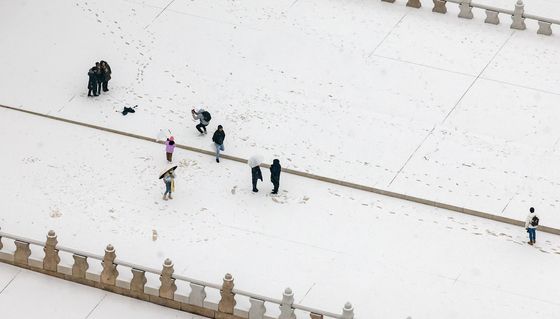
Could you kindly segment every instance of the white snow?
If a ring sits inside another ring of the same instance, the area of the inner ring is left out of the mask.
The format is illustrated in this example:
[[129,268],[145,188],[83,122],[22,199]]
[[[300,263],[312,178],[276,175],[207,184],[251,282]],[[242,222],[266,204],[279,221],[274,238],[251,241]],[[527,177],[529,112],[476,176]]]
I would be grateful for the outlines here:
[[[536,35],[536,23],[529,22],[527,31],[509,30],[509,17],[501,16],[501,26],[483,24],[484,12],[475,10],[475,20],[458,19],[456,6],[448,4],[448,15],[431,13],[430,0],[420,10],[404,7],[405,0],[392,4],[374,0],[114,1],[35,1],[0,1],[0,58],[4,63],[0,86],[0,103],[153,137],[162,129],[171,129],[178,143],[211,149],[210,138],[198,136],[189,114],[192,107],[206,107],[212,114],[211,132],[220,123],[226,131],[226,153],[243,157],[261,153],[268,162],[277,157],[287,167],[523,220],[529,206],[536,206],[543,225],[560,228],[558,208],[559,160],[560,44],[556,25],[552,37]],[[211,157],[178,150],[174,156],[179,165],[176,200],[162,202],[162,183],[155,178],[165,163],[163,146],[1,109],[0,118],[1,147],[0,220],[3,231],[41,239],[49,229],[56,229],[61,244],[99,253],[109,241],[116,246],[119,258],[158,268],[167,256],[175,261],[177,273],[218,283],[226,271],[232,273],[239,288],[277,297],[287,285],[295,289],[297,302],[338,312],[346,300],[354,302],[359,318],[492,318],[553,317],[560,312],[558,298],[559,237],[538,233],[538,249],[524,245],[526,233],[520,228],[283,174],[280,197],[270,197],[267,171],[260,194],[251,194],[249,166],[223,160],[218,166]],[[108,61],[114,71],[109,93],[96,98],[86,98],[87,69],[100,58]],[[526,11],[557,19],[560,6],[556,1],[527,0]],[[137,113],[124,117],[115,111],[138,104]],[[484,3],[506,7],[510,1],[479,0]]]

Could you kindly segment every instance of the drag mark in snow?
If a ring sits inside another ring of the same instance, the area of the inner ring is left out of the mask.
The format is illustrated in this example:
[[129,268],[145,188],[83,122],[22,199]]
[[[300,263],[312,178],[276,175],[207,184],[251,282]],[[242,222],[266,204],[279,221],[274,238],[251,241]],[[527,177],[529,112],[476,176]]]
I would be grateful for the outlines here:
[[6,286],[3,287],[1,291],[0,289],[0,294],[4,293],[3,292],[14,280],[21,272],[21,268],[11,279],[6,285]]
[[105,298],[107,295],[108,294],[104,294],[103,296],[95,306],[88,314],[85,318],[86,319],[90,317],[91,315],[97,308]]
[[158,19],[161,14],[176,0],[171,0],[162,10],[162,11],[158,13],[154,19],[149,23],[151,24],[146,25],[144,29],[146,29],[157,19]]

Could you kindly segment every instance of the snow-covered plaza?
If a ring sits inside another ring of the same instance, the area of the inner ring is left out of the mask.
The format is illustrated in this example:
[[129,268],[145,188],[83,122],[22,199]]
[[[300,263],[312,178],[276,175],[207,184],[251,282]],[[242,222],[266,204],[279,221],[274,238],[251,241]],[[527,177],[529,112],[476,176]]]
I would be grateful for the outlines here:
[[[373,0],[248,0],[0,1],[0,54],[5,75],[0,77],[0,104],[149,137],[168,129],[179,144],[213,151],[210,135],[220,123],[226,132],[225,154],[246,158],[260,153],[268,164],[278,157],[283,167],[524,221],[530,207],[535,206],[544,226],[560,229],[560,78],[560,29],[557,25],[552,36],[536,35],[537,25],[527,21],[527,31],[512,30],[505,15],[500,25],[484,24],[484,11],[475,11],[475,19],[457,19],[458,7],[449,3],[446,15],[431,13],[431,0],[420,9],[408,8],[405,1],[390,3]],[[99,254],[109,242],[116,247],[118,258],[158,269],[166,257],[174,260],[176,273],[215,283],[227,272],[233,273],[238,288],[277,298],[286,286],[293,288],[297,303],[338,313],[346,301],[354,303],[356,318],[557,318],[560,311],[560,236],[538,232],[536,246],[529,246],[524,228],[284,173],[278,195],[272,195],[267,168],[257,194],[251,192],[250,166],[226,159],[217,164],[211,156],[179,149],[173,155],[177,171],[175,199],[162,201],[164,187],[158,175],[167,164],[163,145],[0,107],[0,134],[2,141],[0,192],[0,230],[40,240],[53,228],[64,245]],[[113,72],[108,91],[97,97],[87,97],[87,71],[97,60],[109,61]],[[560,3],[554,0],[526,0],[525,11],[553,18],[560,18]],[[208,136],[199,136],[189,110],[202,107],[213,113]],[[8,281],[13,270],[0,265],[0,308],[13,302]],[[513,9],[514,0],[478,0],[489,5]],[[116,112],[136,104],[136,113],[124,116]],[[122,318],[137,318],[121,309]]]

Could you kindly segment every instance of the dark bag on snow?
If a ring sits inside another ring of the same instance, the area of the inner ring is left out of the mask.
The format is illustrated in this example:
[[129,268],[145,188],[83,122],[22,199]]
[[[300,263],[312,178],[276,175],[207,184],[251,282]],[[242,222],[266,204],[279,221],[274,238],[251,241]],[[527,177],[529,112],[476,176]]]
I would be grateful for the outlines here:
[[211,118],[211,114],[209,112],[205,111],[203,112],[202,113],[203,118],[206,122],[210,122]]
[[116,111],[122,114],[123,115],[127,115],[129,113],[135,113],[135,110],[134,109],[138,106],[136,105],[133,107],[124,107],[124,108],[122,112]]
[[536,216],[534,216],[531,221],[531,223],[530,221],[531,226],[538,226],[539,222],[539,218]]

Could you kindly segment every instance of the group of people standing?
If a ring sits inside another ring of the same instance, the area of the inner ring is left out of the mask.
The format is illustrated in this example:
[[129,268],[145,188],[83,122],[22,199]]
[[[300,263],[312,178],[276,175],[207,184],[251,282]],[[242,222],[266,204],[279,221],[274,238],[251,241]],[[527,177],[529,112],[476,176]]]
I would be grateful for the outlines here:
[[88,96],[98,96],[101,92],[102,89],[105,92],[109,91],[108,86],[108,82],[111,78],[111,69],[108,63],[102,60],[101,62],[96,62],[94,66],[88,71]]
[[[191,110],[191,114],[194,120],[198,120],[200,122],[195,126],[200,135],[202,136],[207,134],[207,127],[211,120],[211,114],[202,108],[197,110],[193,109]],[[213,134],[212,138],[216,151],[215,159],[218,164],[220,161],[220,152],[225,151],[224,142],[226,135],[222,125],[218,125],[216,130]],[[271,194],[277,194],[279,189],[281,169],[280,161],[274,158],[273,163],[270,167],[270,174],[273,187]],[[171,193],[173,190],[173,180],[175,177],[174,170],[170,170],[163,175],[162,176],[166,189],[163,198],[165,200],[172,199]],[[259,165],[251,166],[252,180],[252,191],[256,193],[260,190],[257,189],[257,183],[259,179],[263,182],[262,172]],[[173,136],[171,136],[166,139],[165,144],[166,158],[168,163],[172,163],[172,158],[175,147],[175,141]]]

